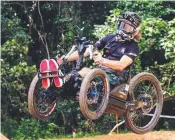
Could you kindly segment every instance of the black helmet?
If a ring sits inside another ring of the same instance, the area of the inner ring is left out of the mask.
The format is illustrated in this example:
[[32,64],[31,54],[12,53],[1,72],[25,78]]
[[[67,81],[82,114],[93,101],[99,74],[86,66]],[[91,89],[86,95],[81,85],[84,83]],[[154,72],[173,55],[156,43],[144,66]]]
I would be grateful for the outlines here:
[[139,26],[140,28],[141,23],[141,19],[138,15],[137,13],[133,12],[124,12],[126,13],[122,13],[119,18],[117,24],[117,34],[121,36],[123,40],[130,40],[132,38],[132,34],[134,34],[137,30]]

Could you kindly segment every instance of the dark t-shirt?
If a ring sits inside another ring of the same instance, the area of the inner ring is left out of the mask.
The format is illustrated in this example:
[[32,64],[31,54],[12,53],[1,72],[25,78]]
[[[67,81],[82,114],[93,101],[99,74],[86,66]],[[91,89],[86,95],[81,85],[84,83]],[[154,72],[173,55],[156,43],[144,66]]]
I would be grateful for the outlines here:
[[119,60],[121,59],[123,55],[125,55],[129,57],[133,60],[136,58],[139,53],[139,50],[137,42],[133,41],[135,40],[126,41],[122,42],[117,40],[115,35],[114,34],[110,34],[105,37],[104,37],[98,41],[95,45],[100,51],[102,48],[104,52],[104,56],[103,57],[108,59],[111,60]]

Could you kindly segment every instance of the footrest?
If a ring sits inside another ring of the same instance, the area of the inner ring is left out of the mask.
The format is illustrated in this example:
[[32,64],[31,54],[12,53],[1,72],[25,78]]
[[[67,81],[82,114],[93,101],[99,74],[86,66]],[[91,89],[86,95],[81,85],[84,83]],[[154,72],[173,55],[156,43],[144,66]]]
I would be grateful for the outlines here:
[[57,71],[59,68],[58,64],[54,59],[50,59],[49,62],[49,66],[51,73],[51,75],[55,76],[55,77],[53,77],[53,80],[56,87],[62,87],[63,83],[63,81],[60,77],[56,77],[56,74],[57,75],[60,73]]
[[40,68],[38,72],[38,78],[41,79],[42,83],[42,86],[47,89],[49,86],[50,88],[50,78],[53,78],[54,83],[56,87],[62,87],[63,83],[63,77],[60,77],[59,74],[59,67],[57,63],[54,59],[50,59],[50,60],[49,60],[46,59],[42,60],[40,64]]
[[[54,78],[55,77],[64,78],[62,77],[57,74],[57,75],[51,73],[56,72],[57,72],[58,74],[59,70],[49,71],[51,70],[42,72],[38,71],[38,77],[39,79],[50,78]],[[47,75],[48,76],[43,76],[43,74]]]
[[39,74],[43,77],[44,77],[46,78],[42,78],[42,87],[44,87],[46,89],[50,87],[50,79],[46,77],[50,76],[49,75],[49,73],[45,72],[49,70],[49,61],[47,59],[43,59],[45,60],[42,60],[40,64],[40,69],[39,67],[41,74]]

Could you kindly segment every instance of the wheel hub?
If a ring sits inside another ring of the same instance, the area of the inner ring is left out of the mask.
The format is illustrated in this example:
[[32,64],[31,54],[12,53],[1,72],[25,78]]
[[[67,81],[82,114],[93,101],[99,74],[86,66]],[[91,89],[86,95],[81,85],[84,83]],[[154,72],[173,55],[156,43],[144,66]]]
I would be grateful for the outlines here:
[[55,100],[56,99],[55,96],[51,95],[53,94],[45,90],[42,90],[39,94],[37,103],[40,110],[44,112],[47,111],[48,107],[52,104],[53,104],[53,103]]
[[136,106],[138,108],[142,108],[142,111],[145,113],[151,112],[150,111],[153,105],[153,100],[151,96],[152,95],[146,94],[142,94],[138,96]]
[[98,86],[96,82],[92,81],[91,86],[91,88],[89,92],[89,97],[87,98],[87,102],[89,105],[98,103],[99,94],[100,94],[97,88],[97,86]]

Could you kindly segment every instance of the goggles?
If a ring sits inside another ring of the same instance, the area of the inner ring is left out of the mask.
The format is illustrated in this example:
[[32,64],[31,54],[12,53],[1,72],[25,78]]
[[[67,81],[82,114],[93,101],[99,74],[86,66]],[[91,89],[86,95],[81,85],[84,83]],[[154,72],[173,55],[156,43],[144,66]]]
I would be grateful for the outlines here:
[[125,20],[119,20],[117,25],[117,29],[118,31],[122,31],[126,34],[133,34],[136,30],[134,26],[129,22]]

